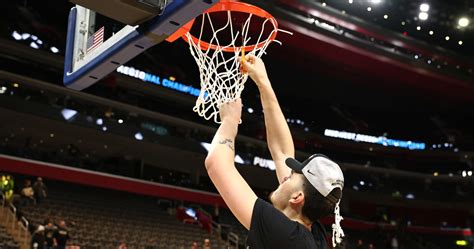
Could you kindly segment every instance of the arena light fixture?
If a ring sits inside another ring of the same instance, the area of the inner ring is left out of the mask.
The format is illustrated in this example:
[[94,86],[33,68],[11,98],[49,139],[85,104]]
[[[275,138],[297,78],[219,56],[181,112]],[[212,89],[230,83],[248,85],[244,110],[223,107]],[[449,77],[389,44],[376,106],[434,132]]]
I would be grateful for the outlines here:
[[446,41],[449,41],[450,39],[449,35],[448,37],[447,35],[445,38]]
[[367,7],[367,11],[369,12],[373,10],[372,9],[371,7]]
[[459,45],[463,45],[463,41],[459,41],[458,43]]
[[429,33],[429,35],[434,35],[434,31],[430,30]]
[[102,129],[103,131],[107,131],[107,127],[105,126],[103,126]]
[[386,14],[384,15],[384,19],[388,19],[389,16]]
[[25,40],[31,37],[32,36],[28,33],[24,33],[21,35],[23,40]]
[[140,132],[137,132],[134,136],[136,140],[140,140],[139,141],[143,140],[144,137],[143,136]]
[[470,20],[466,17],[461,17],[458,21],[458,25],[463,28],[468,26],[470,22]]
[[424,12],[428,12],[430,8],[430,5],[426,3],[422,3],[420,6],[420,11]]
[[99,118],[96,120],[96,124],[98,125],[102,125],[103,123],[103,119]]
[[59,51],[59,49],[53,46],[50,48],[51,52],[56,53],[60,52]]
[[415,28],[419,31],[422,29],[420,28],[422,27],[418,26]]
[[123,124],[124,120],[123,122],[123,119],[118,119],[118,123],[121,124]]
[[253,109],[249,107],[248,110],[247,108],[248,113],[252,114],[254,111]]
[[17,32],[18,31],[13,31],[12,33],[12,37],[16,40],[22,40],[22,35]]
[[429,16],[427,12],[420,12],[418,18],[419,16],[419,19],[423,21],[427,20]]
[[39,49],[39,47],[36,43],[32,41],[30,44],[30,47],[35,49]]
[[381,2],[381,0],[370,0],[371,3],[376,4],[380,4]]
[[77,111],[72,109],[65,108],[61,110],[61,113],[64,119],[68,121],[75,117],[76,116],[78,112]]

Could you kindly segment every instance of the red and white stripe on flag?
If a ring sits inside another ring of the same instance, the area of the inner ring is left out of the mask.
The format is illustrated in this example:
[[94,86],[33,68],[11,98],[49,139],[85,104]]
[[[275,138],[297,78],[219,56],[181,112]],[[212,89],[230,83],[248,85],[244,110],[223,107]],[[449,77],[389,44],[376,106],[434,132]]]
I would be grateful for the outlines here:
[[104,39],[104,26],[103,26],[91,36],[88,38],[87,45],[87,49],[86,53],[87,53],[94,49],[103,43]]

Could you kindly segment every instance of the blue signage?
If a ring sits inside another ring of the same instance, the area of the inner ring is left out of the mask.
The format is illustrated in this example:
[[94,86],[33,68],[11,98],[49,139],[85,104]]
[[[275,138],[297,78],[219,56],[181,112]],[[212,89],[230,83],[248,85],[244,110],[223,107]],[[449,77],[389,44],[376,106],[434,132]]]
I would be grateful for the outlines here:
[[200,89],[195,88],[192,86],[183,84],[170,79],[165,78],[161,78],[160,76],[155,75],[136,69],[132,67],[124,66],[123,65],[119,67],[115,70],[119,73],[148,82],[153,84],[158,85],[180,92],[188,94],[193,96],[198,97],[200,93]]

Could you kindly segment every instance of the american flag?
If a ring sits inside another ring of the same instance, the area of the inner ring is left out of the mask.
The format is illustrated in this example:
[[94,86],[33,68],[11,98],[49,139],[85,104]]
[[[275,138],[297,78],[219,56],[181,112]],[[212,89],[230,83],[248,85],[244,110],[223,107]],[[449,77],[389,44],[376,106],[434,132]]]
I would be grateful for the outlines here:
[[104,37],[104,26],[103,26],[91,36],[88,38],[87,45],[87,50],[86,52],[88,53],[103,43]]

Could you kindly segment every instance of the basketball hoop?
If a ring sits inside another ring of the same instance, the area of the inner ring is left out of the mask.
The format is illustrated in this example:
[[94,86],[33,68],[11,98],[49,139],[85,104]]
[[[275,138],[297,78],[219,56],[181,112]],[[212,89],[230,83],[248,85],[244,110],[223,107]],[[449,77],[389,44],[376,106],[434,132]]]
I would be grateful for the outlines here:
[[[196,36],[190,33],[196,20],[192,20],[166,40],[172,42],[181,37],[189,44],[190,51],[199,68],[201,90],[193,110],[207,120],[212,118],[216,123],[220,123],[219,116],[219,105],[239,98],[243,89],[248,76],[240,70],[246,52],[260,58],[264,53],[270,43],[275,42],[282,44],[276,38],[279,31],[291,34],[287,31],[279,29],[276,19],[266,11],[250,4],[226,0],[222,0],[206,11],[202,16],[199,34]],[[227,20],[224,26],[216,28],[210,14],[220,13],[226,13]],[[251,37],[248,29],[258,26],[251,22],[259,22],[261,30],[257,36]],[[241,21],[241,27],[234,27],[236,22],[239,17]],[[206,41],[204,33],[210,34]]]

